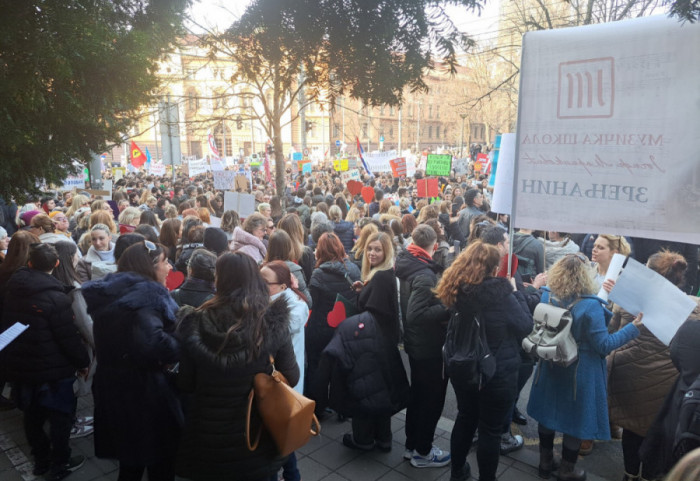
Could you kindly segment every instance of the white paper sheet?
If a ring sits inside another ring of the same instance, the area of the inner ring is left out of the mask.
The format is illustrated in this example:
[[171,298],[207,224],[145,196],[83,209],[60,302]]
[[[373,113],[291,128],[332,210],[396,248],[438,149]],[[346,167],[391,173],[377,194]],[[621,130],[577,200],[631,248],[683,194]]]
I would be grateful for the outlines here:
[[680,326],[685,322],[696,305],[687,295],[662,276],[633,259],[629,259],[625,268],[610,293],[610,299],[628,312],[636,315],[640,312],[644,312],[643,321],[644,325],[662,342],[668,346]]
[[8,345],[17,338],[20,334],[26,330],[29,326],[17,322],[9,328],[0,334],[0,352]]
[[[611,279],[616,281],[620,274],[623,265],[626,258],[626,256],[619,254],[614,254],[612,258],[605,276],[604,281]],[[606,301],[608,300],[608,293],[601,286],[601,288],[597,295],[602,299]]]

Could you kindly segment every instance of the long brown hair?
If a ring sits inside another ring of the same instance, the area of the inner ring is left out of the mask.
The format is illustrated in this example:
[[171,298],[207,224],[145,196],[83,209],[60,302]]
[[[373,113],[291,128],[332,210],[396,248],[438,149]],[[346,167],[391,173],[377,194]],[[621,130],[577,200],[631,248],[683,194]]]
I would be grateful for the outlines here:
[[487,277],[492,277],[500,262],[501,256],[497,247],[478,241],[473,243],[455,259],[453,263],[444,273],[435,290],[436,296],[448,307],[454,306],[460,287],[465,284],[477,285],[482,283]]
[[29,253],[29,246],[35,243],[39,243],[40,239],[34,234],[25,230],[21,230],[12,235],[4,261],[0,265],[0,286],[4,285],[15,271],[21,267],[26,266]]
[[327,262],[336,261],[343,262],[345,258],[345,251],[341,241],[335,233],[325,232],[319,239],[316,250],[316,267],[319,267],[322,263]]
[[685,275],[688,265],[686,260],[681,254],[664,249],[650,256],[647,262],[648,267],[663,276],[678,287],[682,287],[685,281]]
[[267,263],[274,261],[295,261],[294,256],[294,244],[290,236],[283,230],[277,228],[269,238],[266,257],[265,259]]
[[245,346],[248,352],[248,360],[251,361],[259,357],[262,348],[264,327],[264,316],[269,304],[269,291],[255,261],[248,255],[238,252],[226,252],[219,257],[216,263],[216,293],[214,297],[200,306],[197,310],[217,310],[225,307],[231,310],[234,316],[222,316],[221,320],[229,325],[223,341],[219,347],[217,353],[224,351],[232,333],[237,332],[245,342]]

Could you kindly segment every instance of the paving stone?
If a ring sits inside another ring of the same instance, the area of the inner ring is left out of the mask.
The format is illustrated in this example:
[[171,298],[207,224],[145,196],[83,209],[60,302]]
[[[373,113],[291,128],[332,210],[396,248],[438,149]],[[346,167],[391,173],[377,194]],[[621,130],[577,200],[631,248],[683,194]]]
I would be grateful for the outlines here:
[[339,468],[337,471],[340,475],[348,479],[353,480],[373,481],[378,479],[385,474],[390,471],[389,467],[372,459],[368,456],[363,456],[364,459],[349,463]]

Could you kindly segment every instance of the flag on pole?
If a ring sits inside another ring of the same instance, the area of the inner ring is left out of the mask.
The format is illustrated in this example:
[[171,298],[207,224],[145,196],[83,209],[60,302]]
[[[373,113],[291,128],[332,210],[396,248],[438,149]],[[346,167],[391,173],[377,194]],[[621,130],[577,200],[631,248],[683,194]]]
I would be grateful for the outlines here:
[[363,156],[364,151],[363,150],[361,144],[359,140],[359,137],[356,137],[357,146],[358,154],[360,158],[365,169],[369,175],[373,176],[373,175],[368,166]]
[[146,161],[147,157],[132,139],[131,144],[131,163],[134,167],[138,168],[142,166]]
[[217,147],[216,144],[214,136],[210,133],[208,135],[208,140],[209,150],[212,156],[215,160],[219,160],[220,159],[220,155]]
[[146,159],[147,157],[146,163],[148,164],[149,168],[152,160],[151,155],[147,146],[145,149]]

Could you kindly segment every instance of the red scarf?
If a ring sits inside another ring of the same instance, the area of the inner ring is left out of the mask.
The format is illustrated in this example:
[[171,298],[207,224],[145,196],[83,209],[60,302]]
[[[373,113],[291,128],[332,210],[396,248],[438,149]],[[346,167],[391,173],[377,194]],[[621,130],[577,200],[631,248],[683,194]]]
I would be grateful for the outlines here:
[[422,248],[412,243],[408,245],[407,250],[409,253],[421,261],[427,264],[432,258],[428,252]]

